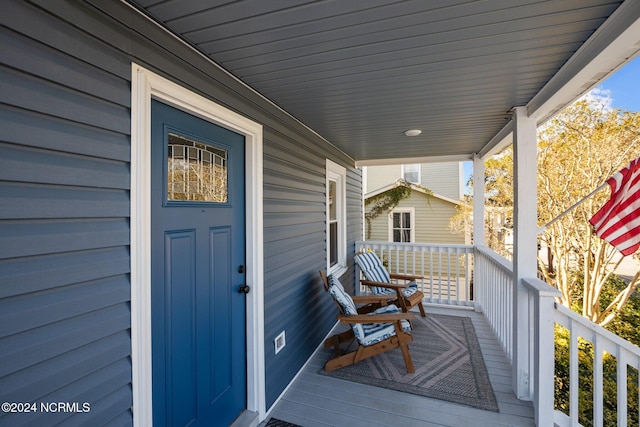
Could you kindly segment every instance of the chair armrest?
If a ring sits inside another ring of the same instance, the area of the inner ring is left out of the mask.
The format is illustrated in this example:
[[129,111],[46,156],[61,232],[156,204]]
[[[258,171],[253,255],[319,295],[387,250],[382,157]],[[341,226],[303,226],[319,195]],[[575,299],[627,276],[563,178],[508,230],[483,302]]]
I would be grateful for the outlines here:
[[353,300],[355,304],[360,304],[379,303],[384,305],[388,300],[388,296],[384,295],[360,295],[358,296],[352,296],[352,300]]
[[362,278],[361,283],[362,284],[366,286],[381,287],[393,289],[401,289],[408,288],[408,284],[404,284],[388,283],[371,281],[363,279]]
[[410,275],[402,274],[390,273],[390,278],[393,279],[405,280],[414,281],[418,279],[422,279],[425,277],[419,276]]
[[410,320],[414,318],[414,313],[408,313],[400,312],[398,313],[368,314],[360,315],[343,315],[341,314],[337,315],[337,319],[342,323],[392,323],[396,321],[406,320]]

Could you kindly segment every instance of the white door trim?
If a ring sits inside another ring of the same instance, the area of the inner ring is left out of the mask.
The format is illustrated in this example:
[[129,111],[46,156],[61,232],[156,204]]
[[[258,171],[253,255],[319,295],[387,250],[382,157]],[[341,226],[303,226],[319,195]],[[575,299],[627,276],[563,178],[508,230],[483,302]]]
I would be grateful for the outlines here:
[[157,99],[245,136],[246,218],[246,275],[251,291],[246,297],[247,375],[247,409],[258,413],[260,422],[264,419],[266,410],[264,342],[263,241],[263,135],[261,125],[133,63],[132,70],[131,139],[131,318],[133,416],[134,426],[150,426],[152,421],[151,288],[151,235],[150,231],[151,169],[150,155],[151,99]]

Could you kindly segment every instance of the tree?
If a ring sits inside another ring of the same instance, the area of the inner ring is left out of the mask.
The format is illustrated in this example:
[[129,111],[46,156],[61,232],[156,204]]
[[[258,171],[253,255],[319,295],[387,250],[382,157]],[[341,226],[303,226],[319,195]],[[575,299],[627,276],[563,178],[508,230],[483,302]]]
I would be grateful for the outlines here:
[[[640,154],[640,114],[611,109],[606,98],[590,95],[579,100],[565,109],[538,131],[538,220],[540,225],[548,223],[599,186]],[[625,305],[640,281],[640,271],[605,305],[601,306],[601,296],[614,271],[622,260],[617,250],[604,241],[595,236],[588,221],[610,196],[607,189],[595,194],[548,227],[540,237],[541,248],[538,266],[545,281],[562,291],[561,304],[571,308],[578,307],[584,316],[601,325],[607,325]],[[507,216],[506,226],[512,224],[513,210],[513,151],[509,148],[485,162],[485,173],[487,220],[491,219],[491,210],[498,211]],[[496,230],[486,227],[488,245],[499,253],[505,253],[506,249],[501,246]]]
[[[610,109],[605,98],[590,95],[569,106],[538,131],[538,216],[540,224],[547,224],[599,186],[640,154],[640,114]],[[602,325],[607,325],[624,306],[637,286],[640,278],[638,272],[630,281],[605,307],[601,306],[601,296],[615,269],[620,265],[622,258],[616,249],[606,242],[595,236],[588,221],[608,199],[610,193],[605,190],[595,194],[548,227],[540,237],[541,246],[547,249],[546,256],[539,257],[539,265],[545,281],[562,291],[561,303],[570,308],[577,303],[584,317]],[[573,297],[579,294],[581,301]]]

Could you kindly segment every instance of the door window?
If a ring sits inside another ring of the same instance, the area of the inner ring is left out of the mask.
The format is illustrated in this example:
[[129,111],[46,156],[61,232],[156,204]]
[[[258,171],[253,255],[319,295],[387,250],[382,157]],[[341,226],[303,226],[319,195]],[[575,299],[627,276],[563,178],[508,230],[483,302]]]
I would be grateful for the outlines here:
[[168,134],[167,201],[189,201],[226,203],[228,196],[227,150],[201,143],[173,133]]

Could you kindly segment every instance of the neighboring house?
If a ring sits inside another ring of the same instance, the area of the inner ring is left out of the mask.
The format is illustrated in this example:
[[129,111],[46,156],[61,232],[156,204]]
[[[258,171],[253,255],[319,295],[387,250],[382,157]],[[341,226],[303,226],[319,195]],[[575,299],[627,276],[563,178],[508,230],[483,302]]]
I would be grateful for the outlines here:
[[463,162],[444,162],[440,163],[429,163],[396,165],[370,166],[363,167],[363,177],[364,193],[367,194],[374,192],[400,179],[426,187],[434,193],[456,201],[462,200],[464,196]]
[[[434,163],[376,166],[363,167],[363,179],[365,187],[365,213],[369,210],[366,203],[370,198],[386,192],[395,187],[400,179],[413,184],[410,198],[401,200],[397,207],[387,214],[378,216],[365,226],[365,239],[376,241],[402,241],[420,243],[470,243],[470,236],[452,233],[449,229],[449,220],[457,214],[456,206],[463,202],[463,162]],[[431,195],[424,191],[425,188],[431,191]]]
[[[452,233],[449,228],[449,220],[457,213],[456,206],[463,202],[434,193],[430,194],[422,187],[413,184],[410,196],[401,200],[397,206],[387,213],[383,213],[371,220],[371,224],[365,223],[365,240],[378,241],[424,243],[457,243],[461,244],[470,243],[470,236]],[[365,194],[365,213],[369,211],[366,202],[373,197],[387,192],[398,185],[398,182],[382,187],[375,191]]]

